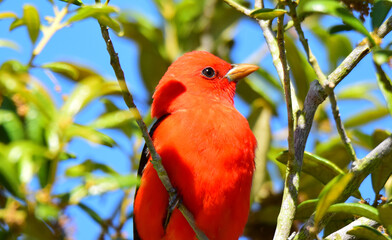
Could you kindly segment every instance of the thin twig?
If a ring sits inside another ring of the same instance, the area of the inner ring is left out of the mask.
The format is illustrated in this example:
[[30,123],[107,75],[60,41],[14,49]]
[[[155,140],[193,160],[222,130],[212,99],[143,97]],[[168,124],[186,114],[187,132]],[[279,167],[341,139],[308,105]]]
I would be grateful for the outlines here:
[[328,95],[330,100],[334,118],[335,120],[336,127],[343,143],[347,151],[350,156],[350,160],[352,161],[356,161],[357,159],[355,151],[351,143],[351,141],[348,137],[341,119],[339,109],[337,105],[336,98],[335,94],[334,94],[333,90],[330,90]]
[[301,23],[300,20],[297,15],[296,10],[297,3],[294,2],[290,0],[288,0],[288,5],[290,9],[289,14],[294,22],[294,26],[298,34],[300,40],[306,53],[308,60],[308,62],[312,65],[313,69],[315,72],[321,85],[324,85],[327,79],[320,67],[316,58],[313,54],[309,46],[308,41],[305,37],[304,33],[301,27]]
[[245,7],[244,7],[233,0],[224,0],[226,3],[238,11],[249,17],[252,17],[250,16],[251,10]]
[[[174,188],[171,183],[167,173],[163,166],[161,158],[157,152],[154,146],[151,138],[148,132],[146,125],[140,116],[140,113],[137,108],[133,100],[133,97],[129,91],[126,84],[124,74],[119,61],[118,55],[115,51],[114,47],[109,35],[108,28],[100,23],[101,32],[106,44],[108,52],[110,56],[110,62],[118,81],[121,88],[123,97],[125,102],[129,109],[132,109],[139,116],[136,121],[142,133],[142,135],[150,152],[152,158],[151,162],[159,177],[161,181],[168,193],[171,198],[176,192]],[[198,239],[208,239],[203,232],[199,230],[195,223],[194,219],[191,213],[180,203],[179,209],[195,232]]]
[[43,49],[55,33],[66,25],[67,24],[62,24],[61,22],[65,16],[68,12],[68,8],[70,4],[69,2],[61,11],[58,11],[57,6],[53,6],[54,8],[55,17],[54,17],[53,21],[50,26],[43,31],[43,37],[34,49],[29,61],[28,65],[32,67],[32,63],[36,56],[40,54]]
[[284,91],[288,117],[288,148],[289,156],[286,171],[285,184],[280,212],[278,217],[277,226],[275,231],[274,240],[283,240],[288,238],[290,233],[291,228],[287,227],[292,225],[293,222],[297,204],[297,200],[299,185],[299,179],[300,169],[294,157],[294,117],[292,107],[290,83],[289,71],[287,65],[284,42],[284,25],[283,27],[284,16],[279,16],[277,23],[278,27],[277,36],[277,40],[279,51],[279,58],[283,68]]

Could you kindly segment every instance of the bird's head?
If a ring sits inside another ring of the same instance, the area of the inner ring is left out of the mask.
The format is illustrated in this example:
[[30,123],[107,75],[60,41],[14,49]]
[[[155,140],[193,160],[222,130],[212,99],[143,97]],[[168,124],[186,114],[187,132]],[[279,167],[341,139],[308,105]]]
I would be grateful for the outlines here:
[[207,104],[210,101],[233,105],[233,101],[236,85],[239,80],[245,77],[258,69],[257,65],[245,64],[230,64],[208,52],[202,51],[194,51],[185,54],[177,59],[168,69],[160,81],[153,96],[152,111],[152,116],[158,118],[163,115],[182,109],[193,107],[195,103],[199,103],[203,102]]

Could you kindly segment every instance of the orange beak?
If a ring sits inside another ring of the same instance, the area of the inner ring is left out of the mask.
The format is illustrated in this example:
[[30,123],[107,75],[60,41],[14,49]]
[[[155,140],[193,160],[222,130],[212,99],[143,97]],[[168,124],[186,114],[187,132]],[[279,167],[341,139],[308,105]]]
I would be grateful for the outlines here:
[[232,69],[228,71],[226,75],[224,77],[231,81],[237,82],[239,80],[244,78],[250,74],[256,71],[259,67],[255,65],[251,64],[232,64]]

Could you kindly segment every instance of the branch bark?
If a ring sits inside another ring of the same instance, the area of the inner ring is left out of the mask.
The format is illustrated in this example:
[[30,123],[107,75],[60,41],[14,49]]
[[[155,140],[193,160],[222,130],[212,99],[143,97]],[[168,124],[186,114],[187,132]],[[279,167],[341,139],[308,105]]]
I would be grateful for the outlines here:
[[380,224],[377,222],[373,220],[363,217],[360,218],[354,221],[348,225],[333,233],[329,235],[324,239],[327,240],[333,240],[337,239],[346,240],[353,240],[357,239],[356,237],[347,233],[350,230],[357,226],[361,225],[365,225],[370,227],[377,228]]
[[[161,158],[154,147],[153,142],[148,132],[147,126],[142,119],[140,113],[137,108],[133,100],[133,97],[129,91],[125,81],[125,77],[119,61],[118,55],[115,51],[114,47],[109,35],[108,29],[109,28],[100,23],[101,32],[106,44],[108,52],[110,56],[110,63],[115,73],[117,79],[121,88],[123,97],[125,102],[129,109],[133,109],[137,114],[139,116],[136,121],[142,133],[142,135],[150,152],[152,158],[151,162],[159,177],[161,181],[168,193],[170,197],[173,197],[176,191],[172,185],[169,178],[167,173],[163,166]],[[197,227],[193,216],[191,212],[188,211],[184,205],[180,203],[178,208],[184,216],[192,228],[195,232],[198,239],[208,239],[204,233]]]

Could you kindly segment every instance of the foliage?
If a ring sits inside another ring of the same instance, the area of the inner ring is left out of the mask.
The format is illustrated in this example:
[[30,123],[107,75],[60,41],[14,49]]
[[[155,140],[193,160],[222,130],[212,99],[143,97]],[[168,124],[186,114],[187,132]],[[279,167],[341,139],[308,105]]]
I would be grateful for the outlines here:
[[[360,216],[375,220],[383,226],[382,231],[362,224],[351,229],[348,233],[366,239],[391,239],[392,223],[391,205],[392,183],[392,154],[387,155],[362,178],[371,174],[372,188],[376,196],[373,203],[368,202],[369,193],[360,191],[355,174],[350,173],[363,162],[355,152],[370,152],[391,135],[392,97],[392,83],[388,74],[392,53],[389,40],[377,35],[377,30],[387,18],[392,2],[387,0],[361,1],[309,0],[301,0],[299,4],[290,0],[269,3],[277,8],[256,8],[249,11],[247,2],[206,0],[154,1],[163,24],[156,24],[140,12],[120,10],[114,0],[104,4],[81,1],[50,1],[55,16],[42,16],[39,8],[29,4],[23,4],[21,16],[9,11],[0,12],[0,21],[9,21],[9,31],[24,27],[33,47],[27,63],[20,59],[1,62],[0,70],[0,239],[13,239],[21,236],[39,239],[62,239],[70,236],[67,225],[67,209],[76,205],[101,227],[101,237],[125,238],[130,234],[124,226],[132,220],[132,191],[138,183],[135,172],[140,151],[141,137],[134,121],[141,119],[136,111],[119,108],[115,103],[122,92],[117,82],[108,80],[90,67],[68,61],[55,61],[40,63],[37,58],[54,35],[65,27],[79,24],[86,19],[95,20],[107,26],[116,34],[137,44],[139,51],[138,59],[140,74],[149,96],[172,61],[182,53],[198,49],[207,50],[229,61],[235,47],[234,34],[243,18],[250,17],[267,23],[274,36],[279,29],[278,19],[284,19],[284,44],[292,85],[295,91],[294,99],[302,109],[313,80],[318,79],[331,98],[335,89],[339,105],[353,107],[365,103],[368,108],[356,113],[346,110],[341,112],[344,129],[338,129],[340,118],[333,115],[328,103],[320,104],[315,115],[313,130],[303,160],[298,193],[298,206],[293,225],[284,227],[295,231],[314,214],[315,232],[323,231],[324,236],[337,231]],[[252,239],[272,239],[277,223],[283,192],[279,187],[285,179],[286,163],[289,167],[292,160],[287,147],[287,131],[295,131],[287,126],[287,114],[280,111],[285,104],[282,80],[263,58],[263,54],[254,50],[260,70],[238,85],[237,92],[249,109],[248,120],[259,144],[257,152],[255,177],[252,192],[252,206],[248,223],[244,235]],[[367,44],[371,46],[374,77],[369,84],[358,80],[344,88],[331,88],[322,82],[324,73],[332,73],[355,48]],[[129,159],[132,170],[122,175],[107,164],[90,158],[82,159],[77,154],[69,152],[69,147],[78,138],[103,148],[119,149]],[[89,205],[89,196],[104,196],[115,191],[122,192],[122,198],[109,218],[102,216]],[[327,57],[326,61],[319,61],[322,68],[318,71],[302,38],[300,28],[305,29],[305,36],[322,46],[316,53]],[[87,123],[78,121],[78,116],[89,108],[103,108],[102,114],[91,116]],[[76,185],[59,193],[55,191],[62,179],[78,181]],[[133,151],[129,153],[119,146],[119,132],[127,136]],[[61,79],[51,91],[37,72],[49,73],[47,79]],[[6,39],[0,39],[0,47],[19,49],[18,44]],[[61,85],[73,84],[72,92],[57,98]],[[352,41],[351,33],[365,39],[360,43]],[[285,123],[283,129],[272,128],[274,122]],[[270,48],[275,63],[280,57]],[[389,125],[371,125],[375,122],[387,121]],[[61,164],[68,167],[62,172],[58,169]],[[344,138],[338,130],[345,132],[349,141]],[[146,116],[144,120],[151,125],[150,117]],[[325,19],[338,23],[331,26]],[[295,122],[301,121],[297,112]],[[106,129],[114,129],[116,134]],[[351,144],[355,151],[350,151]],[[348,196],[354,197],[347,201]]]

